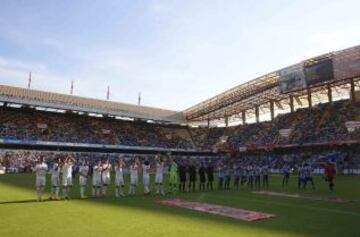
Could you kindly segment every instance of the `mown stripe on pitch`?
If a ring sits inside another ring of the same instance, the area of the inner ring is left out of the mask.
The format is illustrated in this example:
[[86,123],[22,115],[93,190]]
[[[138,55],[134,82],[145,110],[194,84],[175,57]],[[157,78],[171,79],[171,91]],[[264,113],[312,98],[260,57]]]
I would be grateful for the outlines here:
[[[216,196],[215,195],[216,199],[227,200],[231,199],[234,200],[242,199],[251,202],[261,203],[266,204],[274,204],[279,206],[283,206],[297,208],[304,208],[312,210],[317,210],[322,211],[335,213],[339,214],[343,214],[356,216],[360,216],[360,213],[347,211],[337,210],[327,208],[311,207],[303,205],[285,204],[282,202],[265,201],[253,199],[246,198],[244,197],[238,196],[235,198],[230,196],[222,197]],[[213,195],[209,193],[210,196],[215,196]]]

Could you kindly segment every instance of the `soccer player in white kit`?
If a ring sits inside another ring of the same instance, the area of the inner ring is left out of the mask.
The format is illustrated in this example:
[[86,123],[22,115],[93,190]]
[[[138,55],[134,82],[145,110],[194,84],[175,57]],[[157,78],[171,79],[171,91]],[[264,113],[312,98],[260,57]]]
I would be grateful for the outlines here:
[[62,166],[62,184],[63,188],[62,191],[64,199],[69,199],[69,193],[72,186],[72,172],[75,161],[71,156],[72,155],[67,154],[67,155]]
[[93,167],[93,172],[92,181],[93,185],[92,194],[93,197],[98,197],[100,194],[101,183],[101,179],[102,167],[100,159]]
[[79,180],[80,192],[80,196],[82,199],[87,197],[85,195],[88,178],[89,170],[89,166],[87,161],[85,160],[83,160],[83,161],[79,168]]
[[116,166],[115,167],[115,197],[125,196],[123,191],[125,183],[124,180],[124,175],[125,163],[123,159],[121,157],[118,161]]
[[150,164],[148,160],[146,159],[143,164],[142,166],[143,176],[143,182],[144,194],[146,195],[150,193],[149,184],[150,186],[150,176],[149,172],[150,168]]
[[53,164],[50,173],[51,171],[51,191],[50,200],[58,200],[59,198],[59,194],[60,178],[61,160],[58,156]]
[[39,161],[36,165],[33,170],[36,172],[36,183],[37,199],[38,201],[42,201],[42,196],[44,192],[46,183],[46,175],[48,168],[47,164],[44,161],[43,155],[42,157],[41,155]]
[[108,158],[103,162],[102,167],[102,196],[105,197],[107,196],[107,192],[108,188],[109,185],[111,180],[110,175],[110,171],[111,173],[112,166]]
[[140,165],[138,158],[134,158],[136,159],[133,159],[132,164],[130,166],[130,182],[129,195],[135,195],[136,193],[136,188],[138,181],[138,177],[139,163]]
[[163,187],[163,177],[164,163],[160,155],[158,155],[155,157],[156,163],[156,168],[155,183],[157,187],[156,188],[156,194],[160,194],[165,195]]

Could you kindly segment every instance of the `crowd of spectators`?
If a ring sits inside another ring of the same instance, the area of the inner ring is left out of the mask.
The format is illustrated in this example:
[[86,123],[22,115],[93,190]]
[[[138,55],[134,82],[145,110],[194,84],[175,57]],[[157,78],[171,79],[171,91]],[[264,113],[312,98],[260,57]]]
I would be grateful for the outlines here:
[[2,107],[0,115],[0,138],[39,141],[37,140],[46,141],[80,143],[116,145],[140,146],[170,148],[193,149],[193,144],[186,127],[171,125],[162,125],[136,121],[124,121],[111,118],[99,118],[82,115],[65,113],[66,114],[43,112],[32,109],[22,109],[8,108]]
[[[177,125],[168,125],[138,121],[125,121],[107,117],[100,118],[70,113],[53,113],[23,108],[19,109],[4,107],[0,108],[0,139],[15,139],[29,141],[46,141],[80,143],[133,146],[190,149],[211,150],[222,148],[237,149],[242,146],[251,145],[260,145],[265,146],[291,144],[299,144],[342,141],[360,139],[360,128],[350,132],[346,126],[346,121],[360,121],[360,103],[353,103],[348,100],[331,103],[321,104],[308,108],[299,109],[292,113],[279,115],[272,121],[228,127],[202,128],[193,128]],[[287,136],[282,135],[279,130],[289,130]]]
[[[360,139],[360,127],[351,132],[346,128],[346,122],[351,121],[360,121],[360,103],[353,103],[347,100],[332,103],[322,104],[318,104],[311,109],[305,108],[299,109],[292,113],[279,115],[274,120],[260,123],[240,125],[235,127],[211,128],[194,128],[190,129],[194,143],[199,147],[206,149],[210,149],[222,147],[225,148],[236,148],[247,145],[274,145],[297,144],[342,141]],[[290,130],[288,136],[285,136],[280,133],[280,130]],[[226,142],[222,141],[225,136]]]

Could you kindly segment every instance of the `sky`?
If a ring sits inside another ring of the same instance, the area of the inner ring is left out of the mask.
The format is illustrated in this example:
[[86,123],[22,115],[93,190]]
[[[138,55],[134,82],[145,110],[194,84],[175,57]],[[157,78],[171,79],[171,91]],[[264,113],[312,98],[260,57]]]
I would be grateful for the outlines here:
[[270,1],[214,0],[69,0],[56,1],[32,0],[1,0],[0,15],[0,84],[27,87],[29,71],[33,72],[31,88],[35,89],[70,94],[71,80],[74,80],[74,95],[103,99],[106,99],[107,87],[110,86],[110,100],[120,102],[136,104],[140,91],[143,105],[176,110],[183,110],[239,84],[314,56],[360,44],[360,1],[356,0],[274,0]]

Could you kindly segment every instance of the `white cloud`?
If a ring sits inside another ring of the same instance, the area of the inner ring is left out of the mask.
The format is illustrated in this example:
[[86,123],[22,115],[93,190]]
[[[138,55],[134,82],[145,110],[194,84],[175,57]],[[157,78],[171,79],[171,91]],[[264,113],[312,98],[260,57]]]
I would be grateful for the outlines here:
[[0,39],[2,39],[13,43],[19,45],[24,45],[28,43],[31,37],[24,32],[16,29],[10,28],[12,29],[2,29],[0,32]]
[[47,67],[43,63],[31,62],[26,62],[19,60],[0,57],[0,68],[14,69],[20,71],[47,71]]
[[69,77],[63,76],[49,71],[45,64],[37,62],[31,62],[5,58],[1,57],[0,60],[0,83],[8,85],[23,87],[27,86],[28,79],[30,71],[32,74],[32,88],[37,89],[51,91],[55,92],[66,93],[66,87],[65,83],[72,80]]
[[21,31],[21,30],[15,28],[9,27],[4,29],[4,28],[0,30],[0,39],[10,42],[19,46],[27,48],[34,47],[34,45],[38,45],[51,47],[58,48],[63,47],[63,43],[59,40],[52,37],[51,36],[43,38],[26,32],[26,30]]
[[[75,84],[75,94],[105,99],[107,86],[111,86],[111,99],[118,101],[136,103],[137,92],[142,90],[143,102],[148,105],[173,109],[183,109],[241,83],[270,72],[311,57],[334,50],[351,46],[358,43],[360,39],[360,29],[356,27],[351,28],[335,26],[329,29],[310,18],[284,17],[283,14],[293,15],[290,4],[281,12],[270,11],[265,17],[260,14],[248,17],[240,11],[253,10],[249,6],[239,10],[234,4],[225,4],[220,0],[216,2],[200,1],[183,1],[179,2],[154,0],[145,5],[145,14],[135,18],[144,23],[132,29],[141,36],[121,37],[129,31],[122,31],[121,36],[114,34],[113,43],[101,37],[87,38],[82,41],[66,41],[68,36],[55,32],[57,36],[36,34],[28,35],[21,33],[24,31],[0,31],[0,38],[6,38],[11,41],[30,46],[39,46],[31,48],[47,63],[22,61],[0,57],[0,81],[16,85],[26,85],[28,72],[32,70],[34,88],[68,93],[72,78]],[[51,53],[46,62],[48,47],[56,48],[56,54]],[[108,27],[116,32],[117,28]],[[155,24],[149,24],[155,18]],[[77,46],[75,42],[84,42]],[[284,22],[285,18],[289,23]]]
[[171,9],[169,5],[166,4],[168,3],[167,1],[157,0],[152,0],[149,5],[149,11],[156,15],[162,15],[167,14],[169,13]]
[[358,44],[360,40],[360,27],[351,27],[353,28],[336,29],[326,32],[320,32],[310,37],[310,42],[314,44],[318,47],[314,47],[317,51],[324,52],[328,52],[336,50],[343,49],[349,47],[354,46]]
[[63,46],[62,42],[56,39],[52,38],[45,38],[47,39],[43,39],[41,42],[45,45],[52,47],[54,47],[59,48]]

